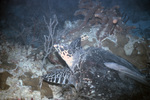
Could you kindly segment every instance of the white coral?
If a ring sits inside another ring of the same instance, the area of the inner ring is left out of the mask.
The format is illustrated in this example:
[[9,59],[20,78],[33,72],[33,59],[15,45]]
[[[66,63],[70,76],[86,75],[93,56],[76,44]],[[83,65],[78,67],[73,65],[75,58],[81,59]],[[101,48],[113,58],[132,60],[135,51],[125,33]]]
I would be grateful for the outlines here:
[[127,35],[127,36],[129,39],[128,43],[125,45],[124,44],[124,48],[125,54],[129,56],[130,55],[131,55],[134,49],[134,44],[141,41],[140,39],[137,39]]

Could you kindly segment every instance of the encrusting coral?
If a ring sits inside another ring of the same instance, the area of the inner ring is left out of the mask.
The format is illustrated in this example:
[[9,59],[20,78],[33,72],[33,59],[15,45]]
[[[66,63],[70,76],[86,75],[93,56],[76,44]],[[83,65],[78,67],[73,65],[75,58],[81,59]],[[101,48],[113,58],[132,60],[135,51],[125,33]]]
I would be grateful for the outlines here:
[[[128,19],[126,15],[121,13],[119,10],[119,6],[115,6],[109,9],[104,9],[104,7],[102,7],[100,2],[99,1],[89,0],[80,0],[79,3],[79,10],[76,11],[74,15],[76,16],[79,15],[83,15],[84,17],[84,19],[81,25],[78,27],[70,31],[70,33],[74,33],[80,30],[86,26],[87,25],[95,25],[100,24],[101,26],[97,32],[96,35],[98,40],[101,41],[106,37],[109,35],[116,33],[128,33],[128,31],[136,27],[131,26],[128,26],[124,24],[128,21]],[[100,34],[105,34],[101,36],[103,37],[101,37]]]

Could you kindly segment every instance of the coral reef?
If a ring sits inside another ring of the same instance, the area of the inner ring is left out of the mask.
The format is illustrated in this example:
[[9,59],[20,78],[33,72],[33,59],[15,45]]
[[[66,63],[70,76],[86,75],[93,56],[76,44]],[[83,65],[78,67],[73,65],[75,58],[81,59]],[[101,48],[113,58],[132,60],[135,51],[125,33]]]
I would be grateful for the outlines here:
[[[43,83],[43,85],[40,90],[39,84],[39,80],[42,73],[46,73],[45,69],[41,70],[40,69],[42,65],[42,59],[37,57],[40,55],[40,52],[38,53],[36,48],[33,48],[30,46],[27,47],[16,44],[14,45],[10,43],[6,42],[8,43],[2,43],[0,46],[0,62],[1,60],[0,69],[0,77],[1,75],[0,82],[0,96],[2,100],[10,99],[29,99],[40,100],[38,99],[48,100],[48,98],[52,98],[52,91],[49,87],[48,84]],[[46,99],[43,99],[44,98]]]
[[[150,40],[143,37],[137,37],[130,34],[129,33],[125,34],[115,34],[118,32],[114,31],[114,34],[110,35],[109,35],[102,40],[104,41],[99,41],[97,38],[96,34],[102,26],[101,25],[97,25],[89,26],[86,25],[83,29],[80,30],[75,32],[75,34],[67,34],[65,39],[63,39],[59,42],[61,43],[65,43],[69,44],[73,39],[77,39],[75,38],[82,36],[80,35],[85,35],[89,38],[81,42],[81,45],[83,49],[87,49],[89,47],[100,47],[99,44],[101,44],[101,48],[108,50],[121,57],[126,59],[134,65],[141,70],[145,70],[147,74],[148,72],[149,74],[148,69],[150,68],[148,68],[150,60],[149,59],[149,52],[150,48],[149,46]],[[79,20],[75,22],[65,23],[68,24],[70,25],[68,26],[72,26],[71,29],[74,30],[75,27],[73,26],[79,26],[80,24],[80,20]],[[103,37],[104,34],[100,34],[100,37]],[[66,27],[63,28],[67,28],[68,30],[71,28]],[[104,30],[100,33],[104,33],[105,30]],[[67,26],[69,25],[64,25]],[[135,58],[137,59],[132,59]],[[123,30],[125,30],[124,28]]]
[[[40,48],[40,50],[31,46],[26,45],[26,42],[24,46],[16,43],[12,44],[6,41],[2,33],[0,31],[0,98],[5,100],[5,99],[9,100],[16,99],[47,100],[72,100],[77,95],[74,86],[70,90],[62,91],[63,86],[55,84],[49,84],[45,82],[42,82],[42,87],[39,85],[42,74],[50,73],[50,69],[56,69],[66,67],[66,63],[62,60],[58,54],[53,48],[53,44],[58,43],[62,43],[69,44],[78,37],[82,37],[81,46],[84,50],[90,47],[100,47],[113,53],[114,54],[119,56],[127,60],[138,68],[145,74],[150,74],[150,39],[146,39],[142,37],[135,37],[130,34],[125,34],[135,27],[131,26],[127,26],[126,23],[128,21],[128,17],[123,13],[119,12],[119,6],[115,6],[111,8],[107,9],[101,6],[100,2],[92,0],[80,0],[79,5],[79,9],[75,13],[76,16],[80,15],[84,15],[84,20],[66,21],[63,29],[58,29],[58,28],[51,33],[51,26],[54,25],[54,29],[57,24],[57,20],[49,22],[45,19],[45,24],[43,23],[37,25],[39,29],[44,32],[40,32],[38,31],[36,35],[31,31],[30,27],[23,30],[20,34],[16,36],[16,41],[19,37],[20,40],[27,35],[32,33],[38,37],[43,37],[42,39],[33,39],[35,43],[40,42],[44,48],[44,38],[45,40],[45,50]],[[142,34],[146,33],[149,34],[149,30],[137,31]],[[30,42],[31,45],[33,41],[25,41],[29,39],[21,40],[23,41]],[[48,28],[49,29],[46,33],[45,31]],[[99,95],[103,97],[103,93]],[[42,59],[45,55],[45,60]],[[32,36],[30,35],[27,37],[29,38]],[[52,24],[52,23],[56,21],[56,23]],[[45,39],[43,36],[45,34]],[[60,34],[58,35],[54,33]],[[66,34],[71,33],[73,34]]]
[[[102,7],[99,1],[87,0],[80,0],[79,3],[79,10],[76,11],[74,15],[76,16],[79,15],[83,15],[84,17],[84,19],[81,25],[74,29],[70,31],[70,33],[74,33],[84,28],[85,26],[90,25],[95,25],[100,24],[101,26],[98,31],[97,30],[96,36],[99,41],[101,41],[109,35],[116,33],[128,33],[129,30],[134,28],[136,28],[132,26],[128,26],[124,24],[128,21],[128,19],[126,15],[121,13],[119,10],[119,6],[115,6],[111,8],[107,9],[104,9],[104,7]],[[104,35],[99,35],[102,34]]]

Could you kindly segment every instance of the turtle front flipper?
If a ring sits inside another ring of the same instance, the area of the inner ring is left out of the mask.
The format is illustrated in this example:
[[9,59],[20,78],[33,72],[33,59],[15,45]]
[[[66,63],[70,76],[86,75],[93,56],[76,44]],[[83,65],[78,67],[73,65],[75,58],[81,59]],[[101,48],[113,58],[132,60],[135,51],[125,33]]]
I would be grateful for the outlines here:
[[147,82],[145,77],[139,73],[133,71],[122,65],[116,64],[118,63],[111,62],[108,62],[104,63],[105,66],[113,70],[115,70],[133,79],[134,80],[138,81],[139,82],[148,86],[150,86],[150,83]]
[[43,76],[42,75],[43,80],[49,83],[59,84],[63,84],[61,85],[66,84],[70,84],[75,85],[75,77],[73,75],[72,71],[68,68],[65,68],[61,69],[54,69],[50,71],[50,73]]

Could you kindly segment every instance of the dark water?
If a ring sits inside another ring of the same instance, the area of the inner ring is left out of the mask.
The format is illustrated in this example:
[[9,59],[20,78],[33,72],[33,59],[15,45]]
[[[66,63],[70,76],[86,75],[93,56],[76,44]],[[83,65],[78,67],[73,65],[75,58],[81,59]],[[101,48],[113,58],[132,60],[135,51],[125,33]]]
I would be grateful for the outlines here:
[[[83,19],[83,17],[81,16],[74,16],[74,12],[78,9],[78,4],[79,0],[43,0],[1,0],[0,3],[0,28],[1,34],[4,34],[7,38],[9,40],[21,43],[25,45],[27,44],[31,45],[38,46],[40,45],[40,41],[33,41],[33,38],[43,37],[43,34],[46,34],[47,32],[45,28],[45,24],[43,18],[44,15],[48,21],[54,14],[57,16],[58,20],[59,23],[57,28],[63,28],[64,22],[67,20],[73,21],[79,19]],[[127,24],[136,26],[138,29],[132,31],[133,35],[143,36],[149,39],[150,35],[149,36],[150,28],[150,9],[149,4],[150,4],[149,0],[100,0],[102,4],[105,8],[110,8],[115,5],[119,5],[120,6],[120,10],[121,12],[126,14],[129,18]],[[27,35],[23,35],[24,39],[23,39],[19,37],[22,33]],[[18,39],[17,41],[15,40]]]

